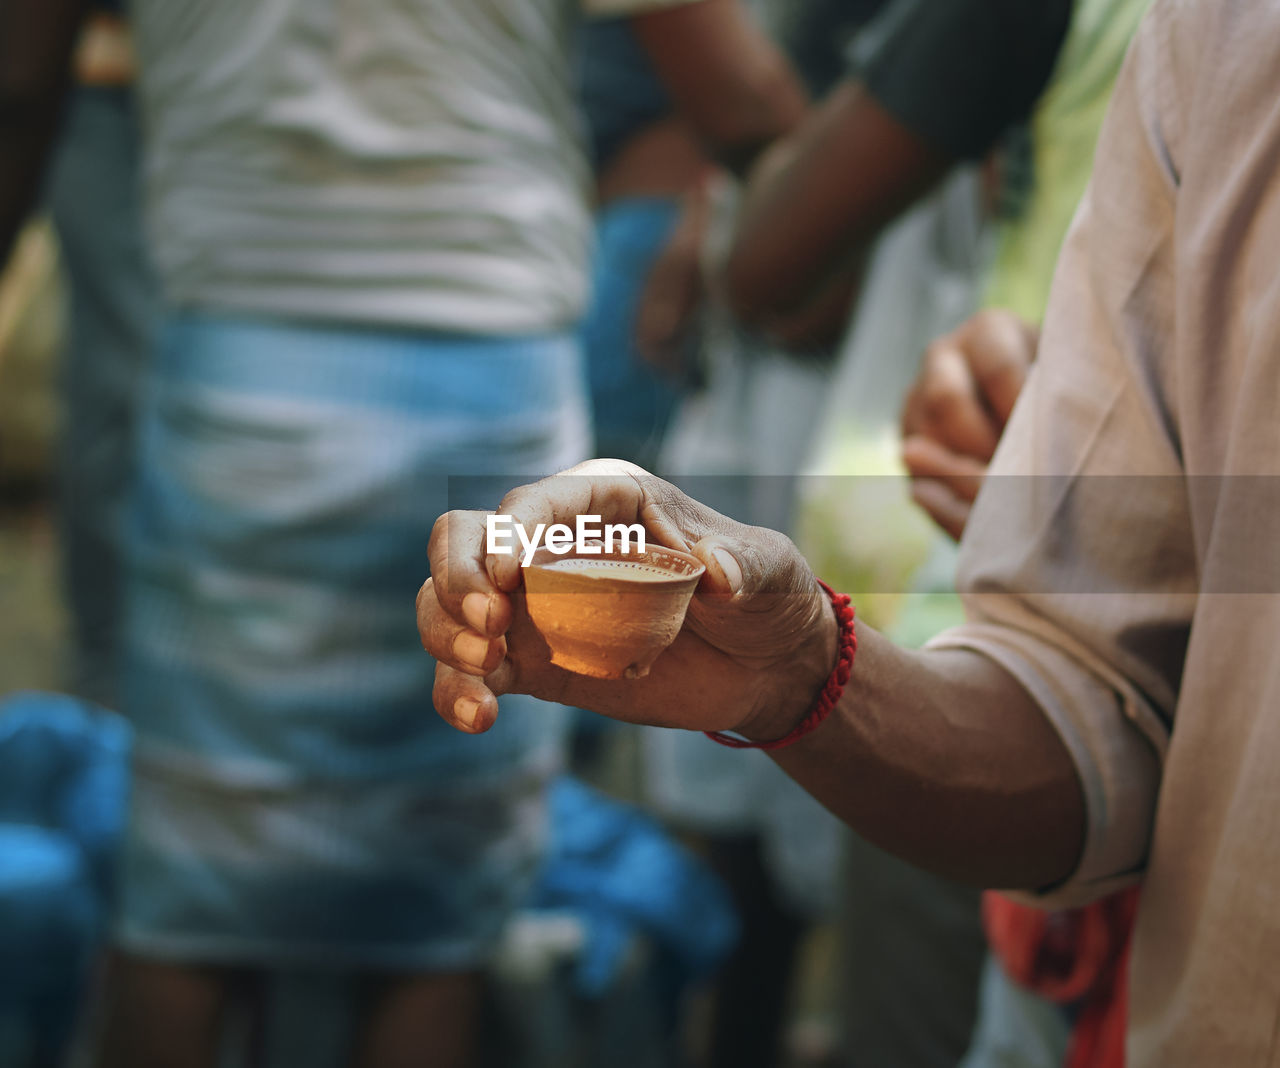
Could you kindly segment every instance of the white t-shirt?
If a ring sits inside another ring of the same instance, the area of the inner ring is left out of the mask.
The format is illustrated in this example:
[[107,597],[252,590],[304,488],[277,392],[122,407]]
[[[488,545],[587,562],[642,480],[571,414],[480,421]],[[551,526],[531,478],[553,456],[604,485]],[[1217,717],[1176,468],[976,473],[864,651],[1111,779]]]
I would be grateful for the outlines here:
[[149,227],[157,267],[173,303],[247,313],[489,334],[544,333],[574,324],[585,303],[590,242],[589,175],[570,83],[570,44],[579,10],[619,15],[686,0],[137,0],[132,5],[142,69]]

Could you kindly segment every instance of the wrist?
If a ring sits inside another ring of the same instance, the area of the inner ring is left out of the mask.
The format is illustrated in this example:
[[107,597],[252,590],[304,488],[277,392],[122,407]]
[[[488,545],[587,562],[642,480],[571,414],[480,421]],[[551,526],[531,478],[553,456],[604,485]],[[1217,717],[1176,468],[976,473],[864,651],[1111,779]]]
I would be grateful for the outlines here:
[[809,633],[796,646],[785,662],[775,663],[762,680],[758,691],[760,696],[750,714],[738,727],[736,733],[754,744],[765,744],[787,737],[799,726],[815,707],[836,667],[840,651],[841,626],[831,599],[821,588],[816,593],[817,603]]

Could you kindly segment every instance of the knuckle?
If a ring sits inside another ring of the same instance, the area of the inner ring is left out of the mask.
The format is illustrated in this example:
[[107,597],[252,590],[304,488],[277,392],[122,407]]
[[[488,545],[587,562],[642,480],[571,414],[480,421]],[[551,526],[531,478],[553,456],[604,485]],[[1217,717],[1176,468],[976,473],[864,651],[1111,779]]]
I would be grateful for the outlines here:
[[918,382],[927,381],[936,371],[940,364],[951,358],[956,348],[952,335],[948,334],[935,339],[926,346]]
[[975,313],[970,320],[971,330],[980,335],[997,335],[1004,334],[1007,330],[1012,316],[1008,311],[996,308],[984,308]]
[[963,404],[964,398],[952,383],[933,376],[922,384],[918,401],[920,410],[925,418],[937,422],[946,422],[957,414]]

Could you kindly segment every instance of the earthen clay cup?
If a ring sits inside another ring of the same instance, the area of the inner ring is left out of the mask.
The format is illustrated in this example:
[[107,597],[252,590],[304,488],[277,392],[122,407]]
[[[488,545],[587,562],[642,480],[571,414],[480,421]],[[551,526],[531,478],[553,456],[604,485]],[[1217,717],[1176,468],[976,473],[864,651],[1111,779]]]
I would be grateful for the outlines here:
[[[696,557],[681,551],[650,545],[642,552],[631,551],[592,555],[571,551],[558,555],[545,548],[538,551],[523,572],[529,617],[549,645],[552,663],[578,674],[605,679],[645,677],[654,661],[675,639],[683,623],[688,605],[705,568]],[[553,566],[571,560],[604,565],[634,564],[633,577],[627,577],[627,567],[611,565],[605,574]],[[665,574],[654,575],[653,567]]]

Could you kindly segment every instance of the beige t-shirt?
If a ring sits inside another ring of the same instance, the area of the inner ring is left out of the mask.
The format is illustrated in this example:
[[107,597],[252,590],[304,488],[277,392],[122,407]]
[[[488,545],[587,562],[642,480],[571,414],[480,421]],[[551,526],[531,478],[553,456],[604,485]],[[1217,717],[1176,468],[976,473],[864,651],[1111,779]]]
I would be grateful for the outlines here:
[[590,236],[589,175],[570,78],[573,29],[582,9],[622,15],[687,0],[137,0],[131,6],[142,69],[149,230],[160,275],[173,302],[236,312],[498,334],[548,332],[572,325],[585,304]]
[[1060,732],[1075,759],[1089,804],[1086,851],[1072,880],[1044,898],[1049,905],[1089,899],[1141,876],[1143,888],[1132,959],[1128,1062],[1132,1068],[1280,1067],[1280,451],[1280,6],[1267,0],[1158,0],[1129,51],[1097,149],[1094,177],[1060,259],[1037,365],[1012,418],[965,535],[961,573],[973,622],[937,640],[988,654],[1019,678]]

